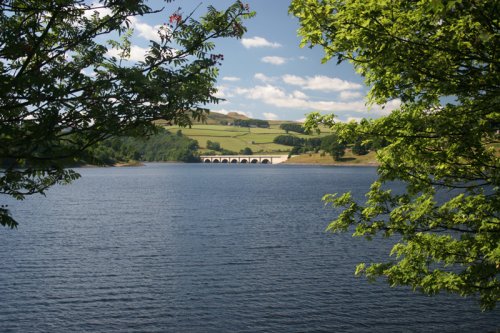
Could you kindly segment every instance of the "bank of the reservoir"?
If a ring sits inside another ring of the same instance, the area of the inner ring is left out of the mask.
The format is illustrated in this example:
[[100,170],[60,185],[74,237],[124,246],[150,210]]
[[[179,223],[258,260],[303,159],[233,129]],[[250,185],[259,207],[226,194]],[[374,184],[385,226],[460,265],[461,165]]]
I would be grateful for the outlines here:
[[354,155],[350,152],[346,152],[346,155],[338,161],[336,161],[329,155],[321,154],[319,153],[305,154],[293,156],[283,163],[288,164],[297,164],[320,165],[325,165],[348,166],[378,166],[378,162],[376,158],[375,152],[371,152],[366,155]]

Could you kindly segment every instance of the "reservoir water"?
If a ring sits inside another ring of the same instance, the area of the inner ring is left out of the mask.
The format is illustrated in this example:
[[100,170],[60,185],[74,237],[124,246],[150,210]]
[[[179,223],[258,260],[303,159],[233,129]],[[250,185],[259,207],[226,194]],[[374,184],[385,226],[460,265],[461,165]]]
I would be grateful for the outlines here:
[[83,177],[69,186],[58,186],[49,190],[46,197],[34,196],[20,202],[8,199],[9,208],[20,223],[18,230],[0,229],[0,332],[498,332],[500,328],[500,310],[481,313],[476,299],[443,294],[431,297],[416,293],[405,287],[391,288],[384,282],[370,283],[353,275],[355,263],[382,260],[388,255],[392,240],[367,241],[347,234],[332,235],[323,231],[338,212],[324,207],[320,199],[326,193],[351,191],[361,199],[376,176],[375,168],[365,168],[264,165],[149,164],[138,168],[98,168],[78,169]]

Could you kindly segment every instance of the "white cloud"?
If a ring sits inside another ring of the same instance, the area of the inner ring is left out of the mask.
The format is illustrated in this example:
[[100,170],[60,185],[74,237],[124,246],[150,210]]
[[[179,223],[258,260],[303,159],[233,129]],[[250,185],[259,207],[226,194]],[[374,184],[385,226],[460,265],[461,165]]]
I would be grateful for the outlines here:
[[131,21],[131,26],[134,30],[138,32],[138,36],[144,38],[148,40],[152,40],[160,43],[161,39],[159,33],[160,29],[164,34],[166,27],[162,25],[157,25],[153,26],[146,23],[142,22],[136,17],[129,17],[130,23]]
[[285,83],[292,85],[296,85],[305,86],[306,84],[306,80],[298,76],[292,75],[284,75],[282,78]]
[[266,120],[277,120],[279,118],[278,115],[277,115],[273,113],[264,112],[263,115]]
[[227,76],[226,76],[221,78],[223,79],[221,80],[226,81],[233,82],[240,81],[240,78],[239,77]]
[[[130,55],[128,58],[124,58],[124,59],[132,61],[143,61],[145,57],[145,55],[148,50],[149,49],[145,48],[136,45],[132,45],[130,49]],[[106,53],[108,56],[115,57],[119,59],[121,58],[120,53],[122,52],[121,50],[113,49],[109,49],[107,53]]]
[[314,90],[330,92],[334,91],[335,92],[347,90],[359,89],[363,87],[360,84],[343,80],[338,78],[334,78],[320,75],[317,75],[313,77],[302,77],[294,75],[284,75],[282,78],[285,83],[292,85],[296,85],[300,86],[304,89],[310,90]]
[[275,42],[271,42],[262,37],[254,37],[250,38],[242,38],[241,42],[242,44],[245,48],[262,47],[278,48],[281,47],[281,44]]
[[300,99],[307,99],[308,97],[307,95],[300,91],[296,90],[292,93],[293,98],[294,97]]
[[366,112],[367,108],[364,102],[360,101],[348,102],[324,101],[310,101],[308,104],[311,108],[316,110],[332,112],[341,111]]
[[282,57],[276,56],[266,56],[262,58],[261,61],[265,63],[269,63],[275,65],[281,65],[285,63],[286,63],[287,59]]
[[250,99],[256,100],[260,100],[265,103],[268,104],[281,107],[287,107],[291,106],[290,98],[287,98],[286,93],[281,89],[277,87],[268,84],[264,86],[256,86],[253,88],[248,89],[242,88],[238,89],[237,93],[241,94]]
[[86,18],[90,19],[93,15],[97,13],[98,17],[102,19],[106,16],[111,16],[112,14],[112,10],[107,7],[103,7],[100,3],[96,2],[93,2],[90,6],[90,8],[85,10],[84,15]]
[[369,112],[379,114],[385,114],[396,108],[400,103],[396,101],[390,101],[383,110],[380,106],[375,106],[368,108],[363,100],[347,102],[327,101],[317,101],[309,99],[307,95],[299,91],[287,93],[284,89],[268,84],[252,87],[254,88],[239,88],[234,92],[250,99],[259,101],[266,104],[282,108],[313,110],[328,112],[358,112],[362,113]]
[[380,114],[387,115],[393,111],[401,107],[401,100],[399,99],[395,99],[390,101],[383,105],[375,105],[370,108],[370,111],[373,112]]
[[216,97],[221,98],[229,98],[234,96],[234,93],[232,93],[230,88],[224,85],[222,85],[215,87],[217,88],[217,92],[213,95]]
[[340,94],[340,98],[341,100],[345,100],[358,99],[362,97],[362,93],[361,92],[357,92],[349,91],[345,90],[347,91],[341,91]]
[[121,55],[120,57],[121,50],[116,49],[112,48],[114,49],[108,49],[108,50],[106,54],[108,56],[112,57],[121,58]]
[[93,72],[90,68],[87,68],[80,70],[80,73],[87,76],[92,77],[94,77],[96,75],[95,72]]
[[132,45],[130,51],[130,57],[129,59],[134,61],[143,61],[148,50],[149,49],[145,48],[136,45]]
[[271,82],[276,80],[274,79],[276,78],[269,77],[262,73],[256,73],[254,76],[254,78],[265,83]]

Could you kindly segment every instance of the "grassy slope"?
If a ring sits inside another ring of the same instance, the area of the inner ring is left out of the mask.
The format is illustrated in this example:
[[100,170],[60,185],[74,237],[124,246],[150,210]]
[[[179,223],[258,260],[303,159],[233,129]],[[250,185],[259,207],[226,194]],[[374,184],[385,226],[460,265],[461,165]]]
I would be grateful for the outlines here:
[[[238,152],[248,146],[252,151],[256,152],[279,154],[286,154],[290,151],[292,147],[273,143],[273,140],[276,136],[286,134],[283,130],[279,129],[279,124],[272,124],[270,128],[248,128],[231,126],[217,125],[194,125],[190,128],[166,127],[173,132],[180,129],[183,134],[198,141],[202,152],[206,147],[207,141],[219,142],[222,148],[233,151]],[[314,137],[295,133],[293,134],[299,137]]]

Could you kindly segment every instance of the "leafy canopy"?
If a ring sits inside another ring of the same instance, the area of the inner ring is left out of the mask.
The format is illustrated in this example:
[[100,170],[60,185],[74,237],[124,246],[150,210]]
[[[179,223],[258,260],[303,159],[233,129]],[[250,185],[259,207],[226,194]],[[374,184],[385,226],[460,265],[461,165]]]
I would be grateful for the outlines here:
[[[82,0],[7,0],[0,3],[0,193],[22,199],[27,195],[42,193],[52,185],[68,183],[80,176],[76,172],[62,168],[68,163],[88,158],[87,149],[106,138],[125,135],[141,136],[154,130],[153,120],[163,119],[183,126],[190,125],[192,117],[199,120],[209,111],[203,105],[218,102],[214,85],[218,66],[223,59],[222,55],[213,53],[215,39],[225,37],[240,38],[245,31],[242,20],[253,16],[248,7],[239,1],[222,12],[210,6],[207,13],[198,20],[194,20],[194,13],[183,15],[181,8],[166,15],[165,24],[158,29],[158,40],[151,41],[144,60],[134,63],[126,60],[131,53],[132,18],[158,12],[149,7],[145,0],[119,1],[102,0],[91,5]],[[4,205],[0,207],[0,225],[12,227],[17,225]],[[121,40],[103,41],[119,35]]]
[[[381,137],[388,145],[379,151],[379,178],[372,186],[364,203],[355,202],[350,193],[324,196],[325,202],[345,208],[327,229],[334,232],[354,231],[354,235],[370,238],[379,234],[396,239],[388,262],[360,264],[355,272],[370,277],[385,276],[390,285],[408,285],[429,295],[444,291],[464,295],[479,295],[482,309],[493,309],[500,298],[500,197],[499,193],[500,179],[499,138],[500,122],[500,49],[499,23],[500,3],[495,0],[429,0],[407,1],[372,0],[293,0],[289,10],[299,18],[303,46],[322,46],[325,52],[324,62],[336,57],[338,62],[350,61],[370,88],[369,102],[383,104],[395,99],[402,101],[400,109],[381,119],[345,124],[336,123],[331,115],[311,114],[307,121],[309,129],[321,124],[331,125],[343,138],[362,137],[368,141]],[[398,181],[406,185],[405,193],[393,193],[390,188],[390,181]]]

